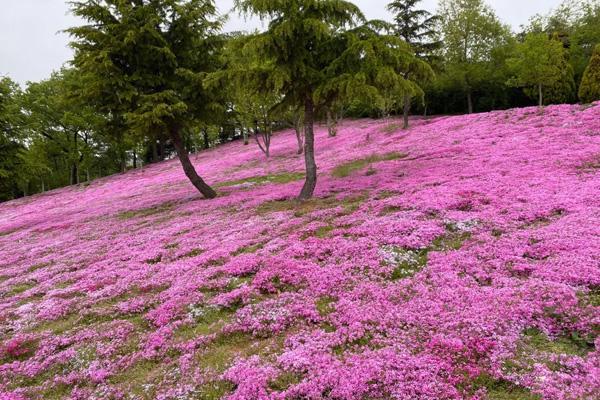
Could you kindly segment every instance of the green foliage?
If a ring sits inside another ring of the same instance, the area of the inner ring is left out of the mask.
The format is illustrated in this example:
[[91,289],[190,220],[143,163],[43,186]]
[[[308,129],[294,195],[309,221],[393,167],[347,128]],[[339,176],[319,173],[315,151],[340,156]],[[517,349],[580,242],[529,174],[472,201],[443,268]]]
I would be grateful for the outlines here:
[[175,125],[184,125],[201,116],[207,117],[215,101],[203,87],[203,78],[206,72],[217,68],[216,55],[219,43],[216,34],[221,25],[213,1],[197,0],[169,0],[146,2],[116,2],[112,0],[82,0],[71,2],[73,14],[83,19],[88,24],[67,30],[74,39],[72,46],[75,50],[74,64],[84,76],[87,84],[81,88],[80,95],[106,114],[111,112],[121,115],[134,130],[142,135]]
[[516,45],[514,57],[507,60],[508,65],[513,72],[514,76],[507,84],[519,87],[533,86],[538,88],[539,104],[543,106],[543,87],[552,87],[565,78],[568,67],[565,51],[561,42],[548,37],[545,33],[529,33],[523,42]]
[[436,29],[440,17],[431,14],[427,10],[416,9],[421,0],[394,0],[387,6],[388,10],[394,14],[395,30],[396,35],[397,35],[412,47],[418,57],[431,61],[436,58],[435,53],[441,48],[442,43],[439,39]]
[[472,92],[484,83],[493,67],[493,54],[495,50],[507,44],[510,40],[510,30],[498,20],[493,10],[481,0],[441,0],[438,12],[441,18],[441,30],[444,46],[442,50],[444,61],[445,79],[460,88],[467,96],[469,112],[473,112]]
[[582,102],[589,103],[600,100],[600,43],[596,47],[584,74],[579,91],[579,97]]

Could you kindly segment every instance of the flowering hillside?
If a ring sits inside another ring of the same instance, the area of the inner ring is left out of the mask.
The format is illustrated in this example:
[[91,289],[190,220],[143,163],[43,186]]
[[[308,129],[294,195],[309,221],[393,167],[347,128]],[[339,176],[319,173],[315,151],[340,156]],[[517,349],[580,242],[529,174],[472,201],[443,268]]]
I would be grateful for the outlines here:
[[284,131],[273,138],[272,159],[267,162],[256,147],[233,143],[198,155],[194,160],[199,171],[221,194],[216,200],[204,200],[187,181],[177,161],[170,161],[121,175],[0,205],[0,399],[404,399],[600,399],[600,132],[600,106],[561,106],[419,120],[406,132],[393,121],[360,120],[343,122],[337,138],[328,138],[325,128],[317,132],[317,160],[320,168],[316,199],[298,205],[293,199],[302,185],[303,157],[296,154],[294,133]]

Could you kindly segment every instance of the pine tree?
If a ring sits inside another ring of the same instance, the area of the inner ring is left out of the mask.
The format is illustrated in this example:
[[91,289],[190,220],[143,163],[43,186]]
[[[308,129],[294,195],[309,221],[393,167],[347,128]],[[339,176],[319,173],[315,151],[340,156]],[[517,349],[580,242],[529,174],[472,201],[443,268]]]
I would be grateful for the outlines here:
[[120,134],[127,127],[145,138],[154,137],[161,132],[167,132],[176,149],[186,175],[196,188],[207,198],[214,198],[217,194],[197,173],[189,158],[182,134],[193,123],[210,117],[213,113],[213,94],[203,88],[203,79],[205,74],[217,68],[217,57],[220,40],[218,33],[221,23],[213,0],[79,0],[70,2],[74,14],[88,23],[68,30],[74,39],[72,46],[76,51],[73,63],[87,81],[80,95],[113,122],[115,134]]
[[317,112],[331,107],[350,98],[364,98],[380,105],[385,102],[384,89],[393,90],[394,99],[402,99],[405,93],[413,88],[404,76],[414,57],[407,45],[397,37],[379,33],[388,30],[389,26],[379,21],[358,26],[365,19],[360,9],[350,2],[341,0],[236,0],[236,6],[241,12],[254,14],[269,22],[266,31],[256,35],[247,45],[263,60],[263,64],[269,66],[269,73],[265,76],[264,69],[259,66],[244,71],[248,80],[255,80],[262,75],[262,88],[267,92],[279,87],[282,101],[279,106],[302,106],[305,129],[304,149],[306,172],[306,180],[298,198],[303,201],[313,196],[317,181],[317,168],[314,152],[314,125]]
[[433,62],[435,58],[435,52],[441,48],[442,43],[437,38],[437,34],[435,28],[439,21],[439,17],[432,14],[425,10],[415,8],[421,0],[395,0],[388,5],[388,9],[395,14],[395,32],[399,37],[410,45],[418,59],[413,62],[410,68],[407,72],[406,78],[415,84],[412,91],[406,92],[402,101],[403,111],[404,129],[407,129],[409,125],[409,115],[413,98],[417,96],[423,98],[424,94],[420,87],[421,84],[429,82],[433,77],[433,73],[427,62]]
[[591,103],[600,100],[600,43],[595,48],[595,49],[584,73],[579,92],[580,100],[584,103]]
[[396,34],[411,46],[417,56],[430,62],[433,60],[435,51],[439,50],[443,44],[438,38],[438,34],[435,29],[440,19],[439,17],[428,12],[428,11],[415,8],[423,0],[394,0],[388,6],[388,10],[394,13],[395,29]]

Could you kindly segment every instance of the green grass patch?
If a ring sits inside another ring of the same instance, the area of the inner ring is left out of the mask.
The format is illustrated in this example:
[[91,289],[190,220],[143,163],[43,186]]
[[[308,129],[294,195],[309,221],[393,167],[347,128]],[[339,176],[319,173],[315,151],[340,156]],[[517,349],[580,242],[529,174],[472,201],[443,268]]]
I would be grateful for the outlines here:
[[259,244],[245,246],[238,248],[233,254],[232,252],[232,256],[238,256],[242,254],[251,254],[256,253],[256,252],[264,247],[264,243],[257,243]]
[[156,206],[150,207],[145,209],[125,211],[117,214],[117,218],[121,220],[128,220],[130,219],[147,217],[171,211],[174,206],[174,202],[169,202]]
[[235,390],[235,386],[233,383],[223,380],[216,380],[205,384],[200,387],[198,391],[198,399],[207,400],[219,400],[223,398],[227,395],[231,393]]
[[367,198],[367,194],[358,194],[360,195],[349,196],[342,199],[338,199],[334,196],[322,198],[313,198],[305,201],[291,200],[272,201],[266,202],[260,205],[256,211],[260,214],[266,214],[274,212],[278,212],[293,211],[295,217],[301,217],[318,210],[328,209],[340,206],[344,209],[339,215],[347,215],[352,213],[357,210],[360,206]]
[[406,158],[408,155],[404,153],[394,152],[383,154],[383,155],[378,154],[374,154],[365,158],[360,159],[348,162],[340,165],[334,168],[332,172],[332,176],[339,178],[344,178],[349,176],[355,172],[363,169],[367,167],[371,167],[371,164],[385,161],[389,161],[401,159]]
[[258,185],[262,185],[271,183],[282,184],[297,181],[303,179],[306,175],[303,173],[292,173],[286,172],[286,173],[266,175],[247,178],[222,182],[216,184],[215,187],[219,188],[224,187],[238,186],[245,184]]
[[321,317],[325,317],[335,311],[335,307],[334,305],[338,300],[334,297],[330,296],[321,296],[315,303],[316,309]]
[[521,387],[502,379],[495,379],[489,375],[483,374],[476,378],[473,384],[474,388],[474,391],[484,388],[486,391],[488,396],[487,398],[491,400],[539,400],[541,397],[532,393],[528,389]]
[[12,287],[10,291],[8,293],[9,296],[14,296],[25,292],[37,286],[37,283],[33,282],[25,282],[16,285]]
[[457,250],[461,249],[465,242],[471,238],[472,234],[469,232],[448,232],[448,233],[435,239],[432,244],[431,250],[436,251],[448,251]]
[[300,374],[293,372],[283,372],[276,378],[270,381],[268,385],[271,390],[280,392],[284,391],[288,389],[292,386],[297,384],[301,382],[303,378]]
[[532,347],[537,351],[545,353],[575,355],[580,356],[584,356],[594,349],[593,338],[584,337],[575,332],[574,332],[569,335],[562,336],[552,340],[549,337],[539,330],[531,327],[524,332],[524,340],[526,344]]
[[403,125],[403,124],[395,122],[394,123],[390,123],[381,128],[380,130],[382,133],[391,134],[396,132],[402,129]]

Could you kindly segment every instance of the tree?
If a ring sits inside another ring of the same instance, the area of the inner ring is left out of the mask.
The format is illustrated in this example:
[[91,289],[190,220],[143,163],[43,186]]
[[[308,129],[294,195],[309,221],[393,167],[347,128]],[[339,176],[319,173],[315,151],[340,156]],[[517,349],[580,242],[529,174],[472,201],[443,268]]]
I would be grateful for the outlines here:
[[213,0],[81,0],[70,2],[73,14],[85,20],[89,24],[67,30],[74,38],[71,45],[75,50],[74,64],[88,81],[80,95],[114,122],[115,126],[126,126],[143,137],[154,136],[163,132],[167,132],[178,154],[185,173],[194,186],[207,198],[216,198],[216,192],[197,174],[184,145],[183,133],[196,121],[210,116],[214,102],[210,92],[204,90],[203,81],[205,74],[217,68],[217,57],[220,40],[217,33],[221,26]]
[[589,103],[600,100],[600,43],[595,48],[594,52],[586,69],[580,86],[579,93],[580,100],[585,103]]
[[481,0],[441,0],[437,14],[441,16],[441,30],[444,46],[442,52],[445,59],[445,70],[447,77],[458,85],[466,96],[468,112],[474,112],[473,95],[473,90],[485,80],[488,72],[493,49],[503,45],[510,36],[510,30],[499,21],[492,9]]
[[3,77],[0,80],[0,201],[5,200],[10,200],[18,195],[18,172],[21,168],[21,161],[19,157],[20,151],[24,148],[20,142],[19,138],[22,121],[22,115],[18,101],[20,90],[19,86],[9,78]]
[[[27,117],[23,127],[30,143],[29,148],[37,150],[35,158],[37,165],[44,159],[60,158],[60,165],[66,169],[68,180],[64,182],[58,177],[57,186],[68,183],[72,185],[79,184],[82,170],[89,171],[95,151],[94,147],[100,144],[100,139],[95,134],[103,122],[101,117],[90,108],[80,104],[72,98],[71,93],[78,84],[79,76],[75,70],[64,70],[53,74],[49,79],[39,82],[31,83],[22,95],[21,106]],[[41,166],[36,170],[47,171],[53,171],[59,175],[64,176],[55,164],[55,168]],[[90,175],[88,171],[86,177]]]
[[[256,35],[248,44],[270,68],[270,73],[262,78],[262,87],[266,90],[279,87],[282,97],[280,106],[303,106],[305,132],[304,149],[306,169],[306,180],[298,198],[302,201],[312,197],[317,181],[317,168],[314,155],[314,121],[318,110],[325,111],[356,97],[368,98],[380,105],[384,97],[379,90],[385,87],[401,88],[400,96],[411,87],[403,75],[414,56],[408,45],[394,36],[379,33],[389,28],[389,24],[379,21],[374,21],[358,26],[365,19],[358,8],[350,2],[338,0],[293,0],[289,1],[237,0],[236,7],[243,13],[253,13],[270,22],[267,31]],[[250,68],[243,73],[259,77],[263,72],[261,68]]]
[[514,56],[507,61],[509,68],[513,71],[514,77],[507,83],[519,87],[525,87],[532,86],[536,88],[539,106],[542,107],[544,103],[543,91],[545,86],[552,87],[564,77],[567,64],[565,53],[562,43],[556,40],[551,39],[544,33],[531,33],[526,36],[524,43],[517,44]]
[[424,101],[424,93],[421,86],[430,82],[434,75],[432,69],[425,61],[432,62],[435,58],[435,52],[441,48],[442,42],[438,40],[438,34],[435,28],[439,21],[439,17],[433,15],[427,11],[415,8],[422,0],[395,0],[388,5],[388,9],[395,14],[395,33],[412,47],[417,57],[413,62],[405,77],[413,83],[412,90],[406,91],[403,101],[403,126],[406,130],[409,125],[409,116],[413,97],[419,97]]
[[394,0],[387,6],[388,10],[394,14],[394,29],[396,34],[413,48],[417,57],[429,61],[435,58],[435,53],[442,47],[442,43],[438,38],[438,33],[436,29],[440,19],[438,15],[433,15],[425,10],[417,9],[417,5],[423,0]]
[[[281,100],[281,89],[276,82],[265,86],[262,82],[275,74],[272,63],[264,59],[251,47],[245,44],[255,39],[253,35],[246,35],[234,34],[227,40],[223,52],[222,69],[210,75],[206,82],[210,89],[224,92],[232,110],[242,130],[247,135],[251,131],[258,146],[268,159],[270,155],[270,147],[275,119],[282,114],[277,106]],[[259,72],[255,74],[244,74],[249,69]]]
[[272,83],[280,86],[284,95],[284,101],[290,105],[304,105],[305,138],[304,149],[306,169],[306,179],[298,199],[304,200],[312,197],[317,183],[317,167],[314,154],[315,92],[326,78],[325,68],[332,62],[325,46],[336,32],[354,24],[364,18],[358,7],[348,1],[338,0],[236,0],[236,8],[246,14],[252,13],[270,22],[267,31],[256,36],[251,45],[259,55],[273,64],[276,75],[268,78]]

